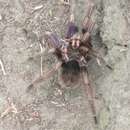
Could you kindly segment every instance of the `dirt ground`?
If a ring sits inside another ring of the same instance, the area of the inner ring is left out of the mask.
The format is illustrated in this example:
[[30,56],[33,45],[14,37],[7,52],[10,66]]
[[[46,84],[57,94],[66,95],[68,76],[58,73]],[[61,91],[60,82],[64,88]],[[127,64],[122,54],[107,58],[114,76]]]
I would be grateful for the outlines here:
[[[113,67],[113,71],[109,69],[102,64],[101,68],[97,63],[95,59],[91,60],[88,66],[89,75],[91,83],[95,90],[97,99],[95,99],[98,122],[97,126],[94,123],[93,118],[86,94],[82,85],[79,85],[79,87],[66,89],[63,92],[59,87],[59,72],[55,74],[52,78],[40,83],[33,89],[29,92],[25,92],[27,87],[40,73],[40,56],[34,56],[40,52],[39,40],[44,37],[43,36],[46,31],[56,32],[60,37],[64,37],[67,26],[68,19],[71,11],[69,6],[65,5],[64,6],[60,0],[0,0],[0,60],[2,61],[5,72],[4,74],[1,67],[0,70],[0,130],[130,130],[130,83],[129,79],[130,75],[130,70],[129,65],[130,61],[129,57],[130,53],[129,45],[130,41],[130,0],[92,0],[96,7],[93,15],[93,19],[96,23],[92,36],[92,43],[94,47],[103,57],[105,61]],[[74,11],[76,22],[79,26],[83,19],[87,10],[89,0],[72,0],[71,3],[74,7]],[[42,56],[43,60],[43,71],[49,70],[56,62],[54,55],[47,55],[46,50]]]

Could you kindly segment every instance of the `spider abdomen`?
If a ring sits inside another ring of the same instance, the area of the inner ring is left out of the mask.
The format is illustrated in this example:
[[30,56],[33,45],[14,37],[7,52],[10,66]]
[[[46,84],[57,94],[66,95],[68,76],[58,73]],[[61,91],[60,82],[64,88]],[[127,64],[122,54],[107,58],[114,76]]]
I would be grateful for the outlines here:
[[80,77],[80,68],[79,64],[76,60],[73,60],[69,61],[65,63],[62,64],[62,79],[64,83],[68,85],[70,83],[77,83],[79,81]]

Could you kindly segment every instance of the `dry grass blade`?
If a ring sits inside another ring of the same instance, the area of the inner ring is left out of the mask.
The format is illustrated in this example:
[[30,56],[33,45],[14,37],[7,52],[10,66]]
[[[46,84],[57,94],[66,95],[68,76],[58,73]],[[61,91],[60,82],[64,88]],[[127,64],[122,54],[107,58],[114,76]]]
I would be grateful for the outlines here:
[[6,76],[5,68],[3,63],[1,59],[0,60],[0,65],[4,76],[5,74]]
[[[40,61],[40,67],[41,65],[40,69],[41,68],[40,70],[40,74],[43,75],[43,63],[42,65],[43,61],[43,58],[41,54]],[[42,55],[43,51],[43,48],[41,44],[39,44],[41,53]]]
[[10,98],[7,99],[8,105],[7,109],[5,109],[5,111],[1,114],[0,118],[3,118],[10,113],[12,113],[17,114],[18,112],[18,111],[15,105],[11,100]]

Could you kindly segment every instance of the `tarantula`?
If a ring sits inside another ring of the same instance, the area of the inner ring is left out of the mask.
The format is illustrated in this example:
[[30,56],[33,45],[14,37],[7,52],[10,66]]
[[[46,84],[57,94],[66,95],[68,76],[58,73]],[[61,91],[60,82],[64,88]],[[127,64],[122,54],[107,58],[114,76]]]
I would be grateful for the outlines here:
[[88,11],[86,17],[84,18],[81,31],[79,31],[79,28],[75,25],[74,21],[74,17],[75,16],[71,15],[70,20],[68,24],[68,28],[67,33],[65,39],[62,39],[58,37],[55,33],[50,32],[46,32],[44,37],[49,47],[53,53],[57,58],[59,62],[48,72],[47,73],[40,76],[35,80],[28,86],[28,90],[29,90],[39,82],[44,80],[48,78],[54,74],[61,66],[62,68],[62,78],[65,84],[68,80],[72,80],[70,81],[73,82],[77,81],[81,76],[82,80],[82,81],[86,89],[87,95],[88,93],[89,100],[94,118],[95,122],[96,123],[97,123],[96,110],[95,111],[94,98],[93,89],[90,85],[89,80],[87,74],[87,68],[86,66],[91,58],[91,56],[96,56],[95,52],[91,43],[91,33],[94,27],[94,23],[91,19],[92,13],[94,9],[94,5],[90,5],[88,9]]

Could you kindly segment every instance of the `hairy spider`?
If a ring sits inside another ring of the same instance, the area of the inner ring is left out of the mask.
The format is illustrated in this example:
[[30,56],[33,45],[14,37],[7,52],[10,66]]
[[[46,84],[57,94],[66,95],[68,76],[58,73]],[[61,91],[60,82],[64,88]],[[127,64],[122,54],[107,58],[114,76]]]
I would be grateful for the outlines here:
[[93,10],[94,10],[94,5],[89,5],[88,11],[86,17],[84,18],[81,31],[79,31],[79,28],[75,25],[74,20],[74,15],[71,15],[70,20],[68,24],[68,28],[66,36],[64,39],[59,38],[55,33],[50,32],[46,32],[44,37],[51,51],[57,58],[58,59],[58,63],[48,72],[40,76],[35,80],[28,86],[28,90],[29,90],[39,82],[49,78],[51,76],[61,67],[62,67],[62,78],[64,82],[65,83],[67,83],[69,81],[73,82],[77,81],[82,78],[82,81],[86,89],[87,94],[89,99],[89,103],[90,103],[94,119],[95,123],[97,123],[96,110],[95,111],[94,99],[95,95],[94,97],[93,89],[90,84],[89,82],[87,69],[87,65],[92,56],[98,57],[99,58],[96,54],[96,53],[93,49],[93,47],[91,43],[91,33],[94,27],[94,23],[91,18]]

